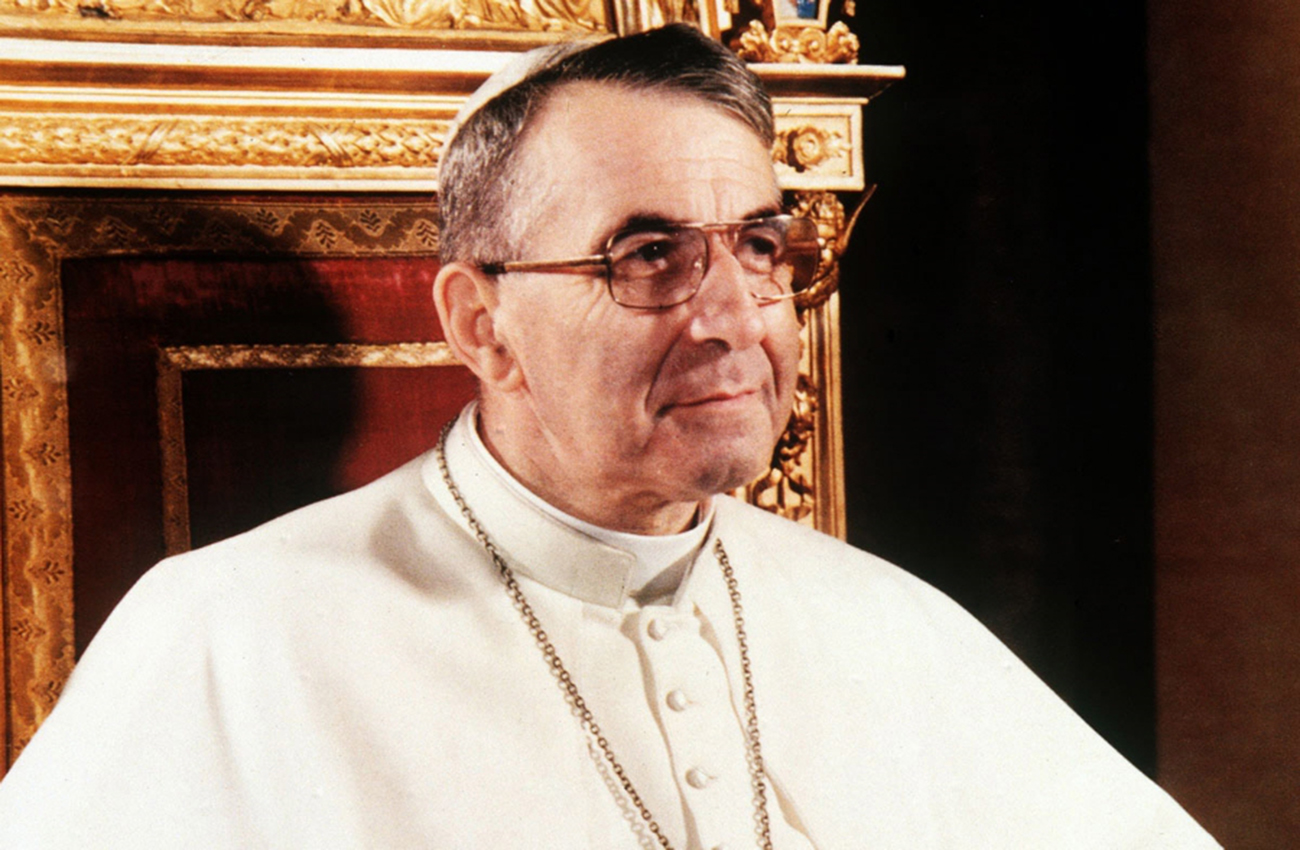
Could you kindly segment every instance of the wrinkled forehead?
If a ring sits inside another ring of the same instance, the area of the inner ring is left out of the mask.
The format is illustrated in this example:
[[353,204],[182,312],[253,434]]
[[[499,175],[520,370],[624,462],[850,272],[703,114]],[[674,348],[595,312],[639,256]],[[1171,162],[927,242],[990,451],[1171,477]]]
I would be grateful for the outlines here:
[[511,211],[517,244],[528,255],[565,250],[578,253],[595,251],[619,229],[635,225],[733,220],[779,211],[781,199],[768,147],[757,133],[724,109],[696,95],[669,90],[638,90],[608,83],[571,83],[553,92],[525,132],[514,168]]
[[760,134],[726,108],[696,93],[666,87],[629,85],[619,82],[573,81],[559,84],[533,105],[529,122],[516,140],[515,161],[530,164],[517,178],[525,181],[554,163],[581,156],[594,167],[621,172],[629,158],[703,158],[743,148],[763,150],[757,181],[765,188],[776,185],[768,147]]

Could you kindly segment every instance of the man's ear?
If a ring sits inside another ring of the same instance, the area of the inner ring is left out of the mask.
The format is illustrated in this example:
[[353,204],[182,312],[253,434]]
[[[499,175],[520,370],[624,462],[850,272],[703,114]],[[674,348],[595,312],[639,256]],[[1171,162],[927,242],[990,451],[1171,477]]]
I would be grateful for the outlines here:
[[509,391],[520,381],[520,371],[512,352],[498,334],[496,316],[499,304],[495,281],[475,266],[460,262],[452,262],[441,267],[433,286],[433,298],[446,339],[454,355],[471,370],[485,386],[501,391]]

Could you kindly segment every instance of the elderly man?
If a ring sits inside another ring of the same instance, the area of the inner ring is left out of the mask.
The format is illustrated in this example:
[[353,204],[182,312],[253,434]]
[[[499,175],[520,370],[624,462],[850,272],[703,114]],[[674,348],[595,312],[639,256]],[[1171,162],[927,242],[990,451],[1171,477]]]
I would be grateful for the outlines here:
[[429,454],[366,487],[155,567],[123,601],[85,656],[57,708],[0,789],[0,847],[555,848],[1212,848],[1215,843],[1168,798],[1095,735],[975,621],[936,591],[893,567],[831,539],[720,495],[761,473],[789,416],[800,344],[792,296],[815,279],[818,251],[811,223],[783,215],[770,157],[771,107],[757,80],[725,50],[686,27],[532,55],[475,102],[443,161],[444,261],[433,293],[449,344],[480,380],[481,392]]

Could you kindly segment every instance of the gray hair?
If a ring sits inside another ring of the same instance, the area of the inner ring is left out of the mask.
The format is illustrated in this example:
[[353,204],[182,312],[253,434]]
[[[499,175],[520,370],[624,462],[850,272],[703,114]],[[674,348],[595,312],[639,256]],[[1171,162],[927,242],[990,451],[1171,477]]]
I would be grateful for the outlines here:
[[455,261],[478,262],[519,259],[519,235],[509,212],[522,197],[518,192],[523,178],[518,167],[526,131],[552,94],[565,85],[578,82],[605,83],[634,90],[678,93],[696,97],[742,122],[769,148],[774,138],[771,102],[760,81],[746,65],[726,48],[688,25],[680,24],[587,46],[580,43],[545,49],[530,60],[522,76],[516,66],[511,73],[522,78],[489,97],[463,120],[444,152],[440,165],[441,260],[445,263]]

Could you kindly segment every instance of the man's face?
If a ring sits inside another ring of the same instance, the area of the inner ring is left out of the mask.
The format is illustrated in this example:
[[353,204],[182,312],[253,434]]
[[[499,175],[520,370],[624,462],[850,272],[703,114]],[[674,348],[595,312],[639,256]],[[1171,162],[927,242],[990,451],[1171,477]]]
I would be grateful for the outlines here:
[[[661,311],[629,309],[614,303],[600,274],[517,273],[500,278],[494,322],[498,337],[516,360],[523,381],[502,406],[485,400],[485,437],[523,480],[560,506],[585,519],[628,530],[649,530],[639,518],[739,486],[761,473],[789,416],[797,372],[799,324],[789,301],[761,306],[749,295],[736,262],[718,236],[710,236],[710,266],[694,299]],[[529,131],[519,164],[521,260],[548,260],[600,253],[610,235],[636,221],[655,220],[673,223],[738,220],[781,211],[769,151],[749,128],[713,107],[690,97],[575,83],[555,93]]]

